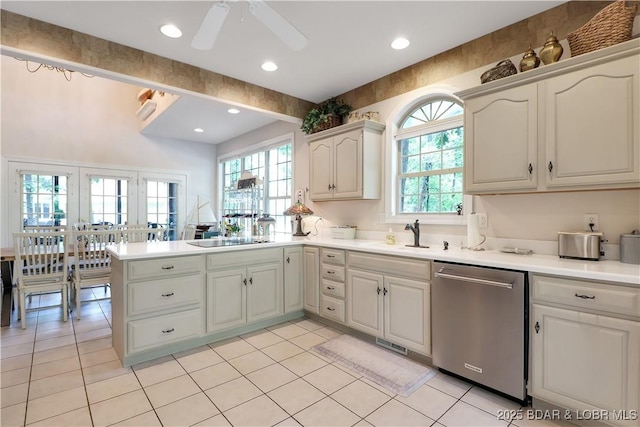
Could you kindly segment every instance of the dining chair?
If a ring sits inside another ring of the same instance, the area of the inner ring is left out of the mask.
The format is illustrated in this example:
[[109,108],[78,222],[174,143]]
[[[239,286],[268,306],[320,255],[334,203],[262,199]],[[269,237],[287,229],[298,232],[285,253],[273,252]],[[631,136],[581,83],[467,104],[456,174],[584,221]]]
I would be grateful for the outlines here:
[[[53,231],[41,232],[31,231],[13,234],[15,261],[14,271],[16,275],[19,311],[22,329],[26,329],[26,299],[33,294],[39,294],[57,292],[61,292],[61,304],[63,311],[63,321],[67,321],[68,309],[68,231]],[[49,308],[47,307],[39,307],[36,309]]]
[[[73,291],[73,296],[72,300],[75,303],[77,320],[81,318],[81,289],[102,286],[106,295],[107,295],[107,289],[110,285],[111,267],[110,257],[106,246],[118,243],[116,236],[116,232],[112,230],[91,230],[76,230],[72,231],[73,257],[74,260],[71,272],[71,287]],[[111,296],[106,296],[100,299],[109,299]]]
[[196,231],[197,229],[195,224],[186,224],[183,231],[182,240],[194,240],[196,235]]
[[159,241],[163,240],[164,234],[164,229],[160,228],[128,228],[126,229],[121,229],[119,233],[120,233],[120,242],[123,243],[147,242],[154,241]]

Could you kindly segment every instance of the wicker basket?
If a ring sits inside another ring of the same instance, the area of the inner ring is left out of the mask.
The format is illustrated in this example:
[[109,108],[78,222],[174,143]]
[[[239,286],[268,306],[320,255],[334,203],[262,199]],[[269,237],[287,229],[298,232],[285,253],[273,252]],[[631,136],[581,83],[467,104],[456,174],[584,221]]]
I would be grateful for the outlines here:
[[636,12],[637,4],[627,6],[624,1],[615,1],[600,11],[589,21],[578,29],[568,34],[567,38],[569,43],[572,57],[617,44],[631,39],[633,24]]
[[481,83],[485,83],[509,76],[517,73],[516,67],[511,61],[510,59],[505,59],[492,68],[484,72],[481,76]]
[[335,115],[329,115],[327,121],[323,123],[321,123],[318,127],[314,129],[312,133],[314,133],[332,128],[338,126],[342,124],[342,117]]

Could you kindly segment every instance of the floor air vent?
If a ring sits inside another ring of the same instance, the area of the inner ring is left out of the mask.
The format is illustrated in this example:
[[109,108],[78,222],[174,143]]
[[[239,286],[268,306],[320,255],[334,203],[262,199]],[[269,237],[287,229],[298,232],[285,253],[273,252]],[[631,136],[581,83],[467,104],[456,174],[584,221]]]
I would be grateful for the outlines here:
[[399,353],[406,355],[408,354],[408,350],[404,347],[393,343],[389,341],[380,338],[376,338],[376,344]]

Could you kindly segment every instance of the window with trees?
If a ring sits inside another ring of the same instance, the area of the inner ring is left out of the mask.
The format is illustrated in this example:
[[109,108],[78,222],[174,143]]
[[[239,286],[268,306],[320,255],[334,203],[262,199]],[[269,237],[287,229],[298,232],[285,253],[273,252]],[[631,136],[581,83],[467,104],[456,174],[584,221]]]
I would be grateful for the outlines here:
[[463,108],[456,100],[444,97],[430,99],[409,110],[398,123],[398,131],[395,137],[397,147],[396,204],[395,212],[399,214],[436,214],[457,213],[462,206],[463,198]]

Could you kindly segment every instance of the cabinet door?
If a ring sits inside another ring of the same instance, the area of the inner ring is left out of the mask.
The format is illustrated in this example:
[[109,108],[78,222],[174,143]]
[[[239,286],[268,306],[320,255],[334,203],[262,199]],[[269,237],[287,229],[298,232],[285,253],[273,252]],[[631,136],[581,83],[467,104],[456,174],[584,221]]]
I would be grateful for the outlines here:
[[333,138],[329,138],[317,141],[310,144],[309,152],[310,160],[310,196],[311,200],[325,200],[333,198],[333,193],[332,186],[334,185],[333,178]]
[[362,170],[363,166],[362,161],[362,130],[355,130],[342,135],[334,137],[334,150],[333,155],[334,173],[333,183],[335,186],[333,194],[334,199],[345,198],[357,198],[362,197]]
[[385,275],[384,281],[384,335],[386,339],[424,354],[430,354],[430,283]]
[[207,331],[212,332],[245,324],[247,319],[246,310],[246,268],[223,270],[207,273]]
[[545,93],[547,167],[551,162],[552,170],[547,172],[547,187],[625,183],[640,183],[640,132],[639,128],[640,96],[640,64],[636,55],[553,78],[541,83]]
[[281,263],[273,263],[249,267],[247,269],[247,321],[252,322],[277,316],[283,314],[283,280],[282,267]]
[[640,322],[636,322],[534,304],[532,322],[535,328],[531,331],[532,341],[532,395],[571,409],[602,409],[619,411],[637,409],[639,404],[640,362]]
[[537,189],[537,140],[538,136],[537,93],[536,83],[482,96],[465,101],[465,192],[474,193],[501,191],[512,191],[533,190]]
[[383,275],[353,269],[349,269],[347,275],[347,291],[348,295],[347,300],[348,305],[347,314],[347,325],[374,336],[382,337],[383,333],[383,312],[382,308],[383,282]]
[[318,313],[319,307],[319,249],[314,247],[305,247],[304,250],[304,309],[314,313]]
[[303,274],[304,270],[303,265],[303,250],[300,246],[295,248],[285,248],[284,253],[284,312],[287,313],[303,309]]

